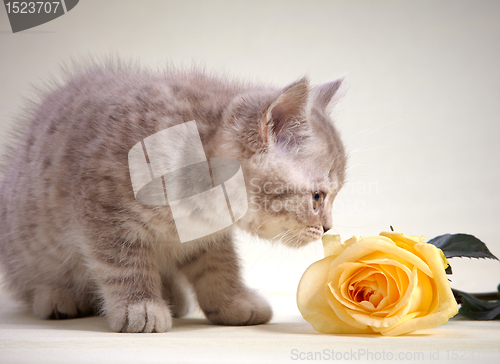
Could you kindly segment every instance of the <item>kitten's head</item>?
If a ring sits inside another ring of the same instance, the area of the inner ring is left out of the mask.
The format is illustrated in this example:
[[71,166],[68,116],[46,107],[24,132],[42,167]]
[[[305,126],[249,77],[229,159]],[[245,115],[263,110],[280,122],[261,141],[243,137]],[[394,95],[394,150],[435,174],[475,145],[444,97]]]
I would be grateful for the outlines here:
[[301,79],[278,92],[264,89],[247,93],[234,101],[226,118],[226,122],[233,127],[227,129],[233,139],[232,156],[240,161],[245,179],[249,202],[248,213],[237,223],[240,227],[266,239],[279,240],[290,246],[301,246],[321,238],[324,233],[332,227],[332,204],[344,181],[346,158],[344,147],[329,115],[337,92],[343,80],[339,79],[310,88],[307,79]]

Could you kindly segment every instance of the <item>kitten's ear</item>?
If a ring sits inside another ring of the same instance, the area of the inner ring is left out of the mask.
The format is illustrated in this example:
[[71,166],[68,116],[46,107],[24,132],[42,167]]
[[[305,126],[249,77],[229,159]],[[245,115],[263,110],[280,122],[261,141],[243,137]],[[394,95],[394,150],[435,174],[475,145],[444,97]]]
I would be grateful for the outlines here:
[[269,137],[278,142],[284,140],[288,140],[293,136],[294,130],[300,120],[305,120],[305,108],[307,103],[309,91],[309,82],[305,77],[284,88],[282,94],[269,106],[261,123],[261,130],[262,136],[265,142],[269,142]]
[[339,91],[344,83],[345,77],[343,76],[331,81],[327,82],[318,85],[314,87],[311,93],[311,102],[318,107],[322,108],[321,109],[330,111],[333,106],[335,105],[345,92]]

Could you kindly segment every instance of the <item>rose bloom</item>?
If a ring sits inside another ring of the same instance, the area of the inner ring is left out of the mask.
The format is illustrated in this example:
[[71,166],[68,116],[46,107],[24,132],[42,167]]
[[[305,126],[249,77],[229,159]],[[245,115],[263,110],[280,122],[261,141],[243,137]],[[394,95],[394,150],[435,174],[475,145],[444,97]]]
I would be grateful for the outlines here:
[[342,244],[338,235],[327,235],[323,237],[325,258],[312,264],[305,272],[299,284],[297,295],[297,304],[302,315],[318,332],[334,334],[364,334],[379,333],[390,336],[400,335],[416,330],[434,327],[446,322],[458,312],[458,307],[451,290],[445,271],[448,263],[442,251],[433,245],[422,241],[426,238],[407,235],[396,232],[383,232],[378,236],[361,237],[355,236]]

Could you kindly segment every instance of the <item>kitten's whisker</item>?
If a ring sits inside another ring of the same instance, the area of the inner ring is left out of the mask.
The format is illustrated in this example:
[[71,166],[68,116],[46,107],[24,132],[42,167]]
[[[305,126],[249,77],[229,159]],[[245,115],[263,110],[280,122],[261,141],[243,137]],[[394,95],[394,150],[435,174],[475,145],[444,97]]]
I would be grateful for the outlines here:
[[[349,156],[353,155],[357,153],[368,152],[370,152],[374,150],[381,150],[385,149],[392,150],[395,148],[392,146],[374,146],[370,147],[367,145],[363,145],[365,146],[360,146],[353,150],[349,151]],[[365,148],[367,149],[362,149]]]
[[[358,142],[362,141],[377,131],[384,128],[392,126],[398,123],[398,121],[395,121],[390,123],[371,127],[357,132],[355,134],[345,137],[346,142],[351,139],[355,140]],[[367,133],[363,136],[358,138],[358,135],[364,134],[362,133]]]

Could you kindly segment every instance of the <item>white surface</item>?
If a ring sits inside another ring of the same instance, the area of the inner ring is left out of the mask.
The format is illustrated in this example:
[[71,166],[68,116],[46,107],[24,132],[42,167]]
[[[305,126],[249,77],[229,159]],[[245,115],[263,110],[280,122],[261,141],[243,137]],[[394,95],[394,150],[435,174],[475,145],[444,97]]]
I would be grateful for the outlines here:
[[[57,74],[62,63],[77,59],[114,54],[139,60],[147,67],[169,63],[189,66],[193,61],[243,78],[257,79],[283,86],[307,74],[315,84],[347,73],[350,87],[346,97],[337,109],[337,123],[350,154],[348,175],[349,181],[335,203],[334,228],[345,240],[353,235],[377,234],[392,225],[399,231],[431,238],[442,233],[467,232],[481,238],[499,257],[500,178],[498,137],[500,130],[500,2],[494,1],[184,1],[82,0],[73,10],[58,19],[24,32],[12,35],[4,9],[0,6],[0,146],[4,144],[5,132],[23,108],[25,98],[34,95],[32,85],[41,86],[53,75]],[[86,353],[80,360],[130,358],[138,355],[169,363],[169,355],[181,360],[183,353],[192,359],[223,360],[225,354],[233,361],[287,361],[294,345],[308,351],[327,345],[355,346],[359,343],[393,349],[466,347],[489,348],[498,341],[498,323],[453,322],[432,331],[437,334],[390,339],[314,336],[309,328],[295,323],[297,316],[278,316],[275,325],[251,328],[228,328],[199,326],[192,322],[161,336],[119,335],[109,334],[102,319],[88,319],[59,323],[34,321],[26,315],[4,311],[1,331],[3,352],[9,359],[33,356],[41,360],[54,360],[78,352]],[[294,293],[302,273],[312,262],[322,257],[322,246],[317,242],[301,250],[291,250],[261,242],[242,234],[240,246],[249,285],[271,292]],[[452,286],[468,291],[492,291],[500,282],[500,266],[498,262],[454,259]]]
[[319,352],[316,362],[332,362],[326,355],[342,355],[349,361],[365,363],[371,362],[452,363],[454,357],[461,358],[460,363],[498,363],[500,359],[500,321],[488,322],[465,321],[457,317],[437,328],[419,331],[402,337],[384,337],[377,335],[328,335],[317,333],[298,313],[293,295],[270,295],[276,314],[271,324],[248,327],[231,327],[211,325],[198,313],[183,319],[175,319],[173,331],[160,334],[130,334],[110,333],[104,318],[96,317],[57,321],[38,320],[32,313],[21,308],[4,295],[0,296],[0,363],[11,363],[153,363],[278,363],[311,362],[311,360],[299,360],[299,355],[306,358],[309,352]]

